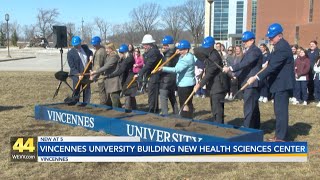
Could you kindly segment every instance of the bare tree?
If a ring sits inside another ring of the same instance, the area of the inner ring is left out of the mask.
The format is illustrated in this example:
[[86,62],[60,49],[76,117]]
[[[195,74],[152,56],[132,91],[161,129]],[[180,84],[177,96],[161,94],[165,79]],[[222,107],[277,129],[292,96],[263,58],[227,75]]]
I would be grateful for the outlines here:
[[75,28],[75,24],[70,22],[66,24],[67,30],[67,37],[68,45],[72,44],[70,43],[72,38],[74,35],[76,31]]
[[23,32],[25,40],[26,41],[31,41],[31,38],[32,40],[35,36],[35,34],[36,26],[34,25],[24,25],[23,28]]
[[39,29],[42,36],[42,37],[47,38],[47,36],[45,36],[49,33],[49,29],[51,32],[52,28],[52,25],[56,23],[56,19],[59,15],[59,13],[57,9],[51,9],[47,10],[43,9],[39,9],[39,11],[37,17],[37,26]]
[[170,7],[165,10],[164,11],[162,15],[162,19],[165,27],[173,37],[175,41],[179,39],[179,34],[183,31],[184,25],[182,22],[182,20],[181,13],[177,13],[177,9],[178,10],[182,8],[179,6],[173,6],[175,7]]
[[93,35],[94,27],[93,28],[93,23],[86,23],[83,27],[83,40],[82,38],[83,43],[89,44],[91,41],[91,39]]
[[158,16],[159,18],[161,8],[159,4],[153,3],[146,3],[134,9],[130,12],[130,14],[133,19],[132,19],[138,26],[139,30],[140,30],[145,34],[151,33],[151,31],[155,29],[158,23]]
[[12,33],[13,35],[13,33],[15,30],[17,34],[20,34],[20,28],[21,30],[20,25],[21,24],[18,24],[15,20],[14,22],[10,24],[10,30],[9,30],[11,35]]
[[123,28],[125,35],[125,42],[133,44],[137,44],[138,43],[139,45],[142,38],[143,35],[142,34],[137,27],[137,23],[136,25],[132,20],[131,22],[127,22],[123,24]]
[[102,37],[103,42],[106,42],[107,36],[108,31],[110,27],[110,24],[106,21],[100,18],[96,17],[95,19],[95,23],[98,28],[100,32],[100,36]]
[[197,45],[199,41],[199,38],[203,31],[204,25],[204,1],[194,0],[187,0],[182,6],[182,7],[180,10],[182,19],[185,24],[187,29],[189,30],[193,37],[194,43]]

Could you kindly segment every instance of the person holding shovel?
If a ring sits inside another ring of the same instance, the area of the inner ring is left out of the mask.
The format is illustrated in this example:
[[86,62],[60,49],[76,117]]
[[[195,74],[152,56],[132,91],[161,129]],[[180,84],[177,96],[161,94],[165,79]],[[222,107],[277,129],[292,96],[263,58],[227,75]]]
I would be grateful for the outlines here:
[[137,109],[136,98],[135,98],[137,91],[137,87],[138,85],[134,77],[133,66],[135,62],[133,55],[129,51],[128,45],[124,44],[121,44],[118,51],[119,51],[119,57],[120,57],[118,66],[117,70],[109,74],[105,74],[106,78],[109,78],[120,77],[121,81],[123,95],[125,96],[125,112],[130,112],[133,110]]
[[[244,47],[246,50],[242,59],[239,63],[228,67],[224,67],[223,70],[226,73],[230,71],[235,72],[239,72],[238,77],[237,77],[242,86],[246,84],[247,80],[252,76],[257,74],[261,69],[262,65],[263,57],[261,50],[255,45],[255,34],[249,31],[245,31],[242,36],[242,40]],[[259,129],[260,127],[260,117],[259,102],[260,92],[259,83],[255,82],[248,86],[244,91],[243,97],[244,101],[244,127]]]
[[[110,44],[106,45],[107,57],[103,63],[103,66],[94,71],[93,70],[90,74],[95,76],[91,77],[96,80],[100,74],[110,74],[117,70],[118,64],[120,58],[113,43],[108,43]],[[103,79],[104,83],[104,87],[107,99],[107,105],[111,106],[108,104],[108,100],[109,96],[111,100],[111,105],[113,107],[120,108],[121,106],[120,100],[121,86],[120,78],[118,76],[114,76],[116,77],[105,79],[107,78]]]
[[[87,73],[92,69],[92,64],[93,54],[91,50],[89,49],[87,45],[81,45],[81,40],[79,36],[74,36],[71,41],[71,45],[74,47],[67,53],[67,57],[69,68],[70,66],[70,74],[78,74],[78,76],[72,76],[71,78],[73,82],[74,93],[74,97],[77,97],[75,102],[79,102],[80,90],[80,89],[85,87],[80,83],[76,89],[76,84],[77,86],[79,79],[80,81],[85,78],[89,78],[89,76],[82,76],[82,74]],[[90,85],[89,83],[83,91],[83,102],[86,103],[90,103],[91,95],[91,90]],[[88,64],[88,63],[92,63],[88,67],[87,72],[84,72],[85,68]]]
[[[168,100],[170,100],[172,109],[174,114],[178,114],[178,106],[175,95],[176,85],[176,75],[173,73],[161,72],[160,75],[160,99],[161,111],[161,115],[168,115]],[[167,60],[171,60],[164,66],[169,67],[173,67],[177,64],[179,57],[176,53],[175,55],[177,49],[176,48],[174,44],[174,41],[172,37],[168,35],[163,38],[162,43],[163,45],[162,52],[164,56],[163,58],[163,62],[166,62]],[[172,60],[168,59],[173,56],[174,56]]]
[[[104,64],[106,60],[107,55],[105,47],[100,44],[100,41],[98,44],[99,39],[97,38],[93,39],[92,40],[93,46],[95,50],[93,57],[94,64],[93,69],[95,71],[101,68]],[[98,88],[99,94],[100,104],[105,105],[107,105],[107,94],[105,90],[105,86],[104,79],[99,79],[98,82]],[[100,75],[100,77],[104,77],[104,75]]]
[[[205,73],[200,81],[194,88],[194,93],[201,87],[207,85],[207,89],[209,90],[210,94],[210,100],[212,115],[212,121],[220,123],[224,123],[224,98],[229,88],[228,80],[228,76],[222,72],[220,68],[223,66],[223,61],[221,57],[219,52],[214,48],[215,41],[213,37],[209,36],[204,39],[201,47],[194,49],[194,53],[198,60],[204,61],[205,67]],[[220,67],[219,69],[218,64]]]
[[193,91],[194,86],[196,82],[195,77],[195,67],[194,69],[195,64],[194,55],[189,52],[189,51],[191,47],[190,42],[186,40],[181,40],[178,45],[178,47],[180,55],[179,59],[177,63],[174,67],[163,67],[159,69],[159,71],[171,73],[176,73],[176,83],[178,87],[179,105],[180,103],[181,111],[181,117],[193,119],[193,112],[194,110],[192,100],[192,96],[191,98],[184,107],[184,104],[188,98],[188,97]]
[[295,82],[294,67],[294,63],[293,54],[289,44],[283,37],[283,29],[281,25],[277,23],[274,23],[269,26],[266,36],[268,37],[271,44],[274,45],[274,48],[270,55],[270,60],[268,65],[265,70],[260,73],[261,74],[251,76],[247,81],[247,83],[252,84],[256,83],[256,80],[261,81],[268,77],[268,82],[270,86],[270,91],[274,99],[274,109],[276,120],[276,126],[275,137],[268,139],[269,141],[276,142],[284,142],[288,131],[288,124],[289,114],[288,110],[289,104],[289,98],[292,94]]
[[159,91],[159,74],[150,74],[152,70],[154,70],[161,62],[162,57],[163,57],[159,50],[155,44],[156,41],[153,39],[152,35],[148,34],[145,34],[142,40],[142,44],[145,51],[144,55],[145,65],[135,76],[136,77],[138,81],[142,82],[143,81],[143,77],[145,74],[149,77],[148,86],[148,102],[149,112],[158,113],[159,111],[158,101]]

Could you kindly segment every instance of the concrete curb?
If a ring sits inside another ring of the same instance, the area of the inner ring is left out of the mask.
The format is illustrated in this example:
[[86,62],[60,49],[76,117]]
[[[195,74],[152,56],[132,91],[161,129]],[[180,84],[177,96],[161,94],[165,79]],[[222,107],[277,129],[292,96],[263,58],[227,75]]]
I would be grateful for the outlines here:
[[25,57],[15,58],[1,59],[0,58],[0,62],[12,61],[19,60],[27,59],[36,58],[36,56],[31,56],[29,57]]

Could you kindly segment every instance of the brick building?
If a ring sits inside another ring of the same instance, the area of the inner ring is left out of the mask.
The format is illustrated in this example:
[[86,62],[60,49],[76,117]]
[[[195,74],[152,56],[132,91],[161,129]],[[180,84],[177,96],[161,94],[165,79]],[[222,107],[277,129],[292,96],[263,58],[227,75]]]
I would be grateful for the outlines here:
[[[285,39],[289,41],[290,44],[298,44],[303,47],[308,47],[309,42],[312,40],[317,40],[320,44],[320,0],[214,0],[212,4],[211,21],[211,35],[213,35],[217,41],[224,43],[226,45],[235,45],[241,43],[241,33],[247,30],[253,31],[256,35],[257,39],[257,45],[263,42],[268,43],[265,36],[268,26],[272,23],[277,22],[283,25]],[[205,0],[205,36],[209,35],[209,5],[208,0]]]
[[[256,35],[258,42],[264,40],[267,29],[270,24],[276,22],[280,23],[284,29],[284,38],[291,44],[298,44],[303,47],[308,47],[310,40],[317,40],[320,44],[320,0],[258,0],[257,3]],[[247,25],[247,29],[251,29],[249,22]]]

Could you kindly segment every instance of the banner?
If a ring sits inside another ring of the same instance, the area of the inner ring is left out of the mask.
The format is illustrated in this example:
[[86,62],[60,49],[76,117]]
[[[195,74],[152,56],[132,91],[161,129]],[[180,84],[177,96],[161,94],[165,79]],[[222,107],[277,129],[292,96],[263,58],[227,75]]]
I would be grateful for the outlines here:
[[307,162],[307,152],[308,154],[307,142],[216,142],[139,142],[140,138],[130,137],[63,137],[24,137],[23,139],[16,137],[11,137],[12,150],[11,159],[18,162],[19,153],[28,153],[23,155],[32,162]]

